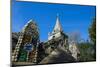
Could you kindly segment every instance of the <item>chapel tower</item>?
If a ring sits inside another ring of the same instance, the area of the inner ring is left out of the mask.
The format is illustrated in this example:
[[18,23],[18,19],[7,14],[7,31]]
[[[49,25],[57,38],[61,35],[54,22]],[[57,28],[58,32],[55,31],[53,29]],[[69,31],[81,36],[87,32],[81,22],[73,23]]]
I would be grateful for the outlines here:
[[[68,37],[63,31],[62,27],[60,23],[61,23],[59,17],[57,13],[57,16],[56,23],[52,32],[50,34],[49,32],[48,39],[48,43],[49,43],[51,47],[52,49],[52,47],[56,49],[57,48],[67,49],[68,47]],[[50,50],[52,50],[51,48]]]
[[60,22],[59,16],[57,15],[56,23],[53,30],[48,36],[48,40],[51,40],[52,38],[56,38],[60,37],[62,32],[63,32]]

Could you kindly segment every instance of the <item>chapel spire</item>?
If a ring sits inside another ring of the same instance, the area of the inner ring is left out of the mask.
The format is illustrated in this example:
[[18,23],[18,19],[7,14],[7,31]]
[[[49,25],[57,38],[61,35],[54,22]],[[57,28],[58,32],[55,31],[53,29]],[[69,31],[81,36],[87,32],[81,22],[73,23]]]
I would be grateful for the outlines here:
[[57,17],[56,22],[53,32],[54,33],[61,32],[62,30],[62,28],[60,22],[59,15],[57,13]]

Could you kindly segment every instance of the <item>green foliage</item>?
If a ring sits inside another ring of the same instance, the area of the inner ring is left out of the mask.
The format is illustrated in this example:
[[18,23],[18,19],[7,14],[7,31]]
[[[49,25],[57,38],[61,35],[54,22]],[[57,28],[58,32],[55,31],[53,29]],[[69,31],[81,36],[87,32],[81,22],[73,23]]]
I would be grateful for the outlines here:
[[95,19],[94,17],[93,22],[89,29],[89,35],[91,40],[95,45],[96,43],[96,17]]
[[94,61],[95,60],[94,53],[93,45],[89,43],[81,43],[78,45],[80,52],[80,57],[79,61]]
[[95,59],[96,57],[96,18],[94,18],[92,24],[89,29],[89,34],[90,38],[94,45],[93,44],[94,53],[95,51],[94,55]]

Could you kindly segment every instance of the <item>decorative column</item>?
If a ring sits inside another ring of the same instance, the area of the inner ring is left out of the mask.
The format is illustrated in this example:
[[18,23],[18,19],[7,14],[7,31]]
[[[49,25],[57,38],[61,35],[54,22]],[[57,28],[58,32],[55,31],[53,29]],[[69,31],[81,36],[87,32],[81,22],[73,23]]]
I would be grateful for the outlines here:
[[20,35],[18,39],[18,41],[15,48],[14,52],[12,54],[12,59],[11,57],[12,61],[12,62],[16,62],[18,59],[17,58],[19,53],[20,47],[21,46],[24,35],[25,29],[27,27],[27,23],[20,33]]
[[17,44],[13,53],[12,54],[12,61],[15,62],[17,61],[18,53],[19,55],[20,45],[21,45],[24,33],[21,32],[21,33],[18,40]]

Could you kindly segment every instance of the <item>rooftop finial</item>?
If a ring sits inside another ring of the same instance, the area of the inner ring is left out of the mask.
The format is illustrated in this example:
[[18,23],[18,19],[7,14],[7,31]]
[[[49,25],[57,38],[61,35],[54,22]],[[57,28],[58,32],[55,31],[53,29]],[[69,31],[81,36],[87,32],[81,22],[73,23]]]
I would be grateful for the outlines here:
[[59,13],[57,13],[57,17],[59,17]]

